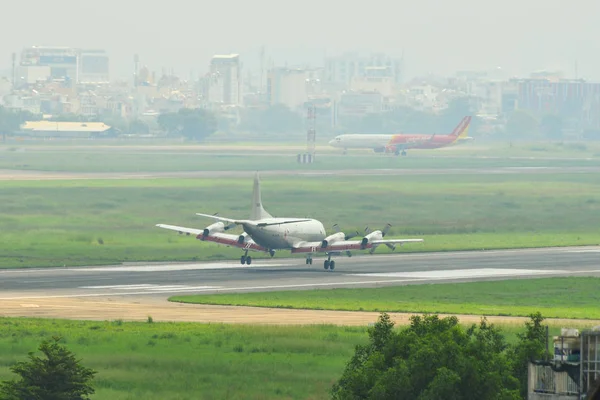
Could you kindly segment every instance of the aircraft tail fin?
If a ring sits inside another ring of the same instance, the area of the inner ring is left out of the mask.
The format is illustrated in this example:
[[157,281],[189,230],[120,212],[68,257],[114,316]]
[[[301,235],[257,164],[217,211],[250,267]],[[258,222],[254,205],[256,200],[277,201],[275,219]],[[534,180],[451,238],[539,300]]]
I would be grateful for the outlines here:
[[260,181],[258,172],[256,172],[254,180],[253,192],[252,197],[252,204],[250,220],[257,220],[267,218],[272,218],[272,216],[264,210],[261,199]]
[[467,138],[470,125],[472,117],[470,116],[465,116],[455,128],[450,135],[450,136],[454,136],[455,140]]

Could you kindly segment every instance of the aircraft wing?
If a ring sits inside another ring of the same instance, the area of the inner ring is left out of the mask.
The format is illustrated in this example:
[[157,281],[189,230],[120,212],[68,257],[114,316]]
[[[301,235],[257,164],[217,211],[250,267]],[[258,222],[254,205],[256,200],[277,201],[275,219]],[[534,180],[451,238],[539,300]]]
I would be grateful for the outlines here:
[[208,236],[198,235],[197,238],[203,241],[208,241],[229,246],[249,250],[268,252],[268,249],[257,244],[251,239],[243,243],[239,243],[239,235],[235,235],[222,233],[215,233]]
[[158,227],[175,231],[179,233],[185,233],[188,235],[195,235],[197,240],[208,241],[229,246],[250,250],[269,252],[267,251],[269,250],[257,244],[251,239],[247,240],[246,242],[240,243],[239,239],[240,235],[222,233],[218,232],[205,236],[203,234],[203,230],[201,229],[190,228],[164,224],[157,224],[156,226]]
[[422,242],[425,240],[421,239],[383,239],[379,240],[373,240],[369,243],[378,245],[381,244],[387,244],[385,243],[392,244],[400,244],[407,243]]
[[347,240],[335,242],[326,247],[322,247],[322,242],[300,242],[293,245],[291,251],[293,253],[327,253],[345,251],[370,249],[375,245],[377,246],[381,244],[401,244],[406,243],[423,242],[423,239],[382,239],[380,240],[373,240],[363,245],[361,240]]
[[162,228],[171,230],[176,231],[179,233],[185,233],[188,235],[192,234],[194,235],[198,235],[203,233],[202,229],[189,228],[178,226],[163,224],[158,224],[155,226]]

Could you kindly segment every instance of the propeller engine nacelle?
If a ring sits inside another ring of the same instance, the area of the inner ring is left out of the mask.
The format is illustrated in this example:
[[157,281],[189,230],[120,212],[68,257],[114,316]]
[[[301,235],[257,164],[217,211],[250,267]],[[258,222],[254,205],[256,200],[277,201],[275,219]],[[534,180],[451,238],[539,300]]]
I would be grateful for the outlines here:
[[216,222],[204,228],[202,235],[204,237],[210,236],[211,234],[223,232],[228,230],[236,226],[235,224],[227,225],[226,225],[222,222]]
[[223,222],[217,222],[215,223],[210,225],[203,229],[203,236],[208,236],[213,233],[222,232],[225,230],[225,226]]
[[333,243],[337,241],[341,241],[345,240],[346,236],[343,232],[338,232],[336,233],[326,237],[322,242],[321,248],[325,248],[329,246],[329,244]]
[[[361,245],[364,250],[370,242],[376,240],[380,240],[384,238],[388,232],[391,227],[391,224],[387,224],[383,230],[379,230],[373,231],[365,235],[361,241]],[[373,253],[378,246],[379,245],[373,245],[370,252]],[[365,228],[365,232],[369,232],[369,227]],[[390,244],[388,247],[392,248]]]

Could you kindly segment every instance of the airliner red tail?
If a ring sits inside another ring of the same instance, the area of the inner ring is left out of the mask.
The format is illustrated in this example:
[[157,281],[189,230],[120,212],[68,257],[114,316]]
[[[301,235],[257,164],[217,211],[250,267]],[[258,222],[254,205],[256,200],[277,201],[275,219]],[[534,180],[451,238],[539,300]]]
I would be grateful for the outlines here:
[[472,117],[470,116],[465,116],[455,128],[449,136],[451,136],[462,139],[468,137],[468,132],[470,125]]

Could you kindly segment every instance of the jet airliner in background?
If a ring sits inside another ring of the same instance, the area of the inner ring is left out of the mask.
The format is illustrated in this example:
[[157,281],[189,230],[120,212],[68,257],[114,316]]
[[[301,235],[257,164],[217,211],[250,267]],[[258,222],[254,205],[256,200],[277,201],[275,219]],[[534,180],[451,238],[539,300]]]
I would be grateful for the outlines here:
[[339,135],[329,142],[332,147],[343,148],[345,153],[348,149],[372,149],[376,152],[387,153],[393,153],[396,155],[406,155],[406,149],[433,149],[455,145],[461,141],[473,139],[467,135],[471,121],[471,116],[465,116],[450,134],[440,135],[432,134],[349,134]]
[[[181,234],[194,235],[200,240],[213,242],[240,248],[245,251],[240,260],[242,265],[251,265],[252,258],[248,255],[248,251],[257,251],[266,252],[273,256],[276,250],[289,250],[293,253],[306,253],[306,264],[312,264],[312,255],[322,253],[328,256],[324,263],[324,269],[335,270],[335,261],[330,259],[332,255],[338,255],[344,252],[351,257],[351,250],[362,250],[369,249],[372,254],[379,245],[385,245],[393,250],[397,244],[417,242],[422,242],[424,239],[383,239],[391,226],[389,223],[383,230],[376,230],[368,233],[360,240],[348,240],[359,234],[346,235],[334,226],[338,232],[328,236],[322,223],[316,219],[304,218],[275,218],[265,211],[261,202],[260,181],[257,172],[254,181],[250,219],[238,219],[226,218],[215,215],[197,213],[197,215],[218,221],[203,229],[189,228],[171,225],[161,224],[155,226],[175,231]],[[241,226],[245,232],[239,235],[229,234],[224,232],[236,226]]]

